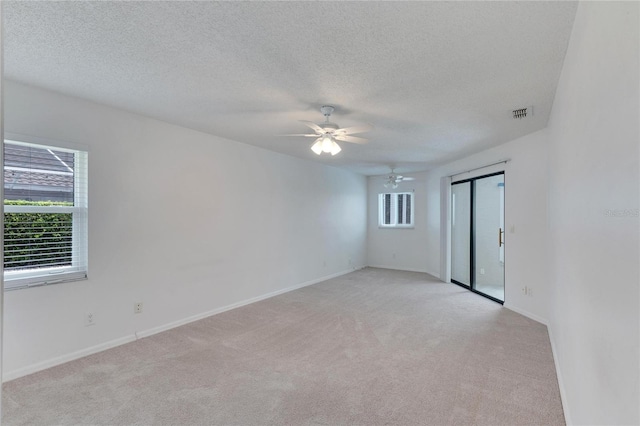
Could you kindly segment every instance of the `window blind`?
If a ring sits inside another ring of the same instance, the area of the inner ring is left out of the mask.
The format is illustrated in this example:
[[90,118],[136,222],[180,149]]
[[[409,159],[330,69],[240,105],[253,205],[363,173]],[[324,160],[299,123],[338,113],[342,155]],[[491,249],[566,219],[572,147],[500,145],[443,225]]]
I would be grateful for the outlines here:
[[413,227],[413,194],[406,192],[404,193],[385,193],[379,194],[379,226],[384,227],[401,227],[408,228]]
[[391,194],[384,194],[384,224],[391,224],[391,214],[392,210],[391,205]]

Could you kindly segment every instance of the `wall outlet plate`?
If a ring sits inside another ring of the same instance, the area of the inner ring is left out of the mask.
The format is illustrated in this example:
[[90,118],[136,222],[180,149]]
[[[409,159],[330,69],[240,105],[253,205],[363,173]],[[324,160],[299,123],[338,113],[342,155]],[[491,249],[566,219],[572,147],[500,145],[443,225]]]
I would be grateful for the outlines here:
[[134,304],[134,313],[138,314],[143,312],[143,303],[141,302],[137,302],[135,303]]

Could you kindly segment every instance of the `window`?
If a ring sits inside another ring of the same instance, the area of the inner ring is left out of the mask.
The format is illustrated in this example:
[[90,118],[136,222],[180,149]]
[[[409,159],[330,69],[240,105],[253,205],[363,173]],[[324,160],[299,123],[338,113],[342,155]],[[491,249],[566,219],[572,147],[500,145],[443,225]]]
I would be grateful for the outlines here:
[[5,141],[4,148],[4,277],[6,290],[80,279],[87,277],[87,225],[88,221],[87,172],[87,152],[14,141]]
[[413,193],[384,193],[379,195],[379,226],[384,227],[413,227]]

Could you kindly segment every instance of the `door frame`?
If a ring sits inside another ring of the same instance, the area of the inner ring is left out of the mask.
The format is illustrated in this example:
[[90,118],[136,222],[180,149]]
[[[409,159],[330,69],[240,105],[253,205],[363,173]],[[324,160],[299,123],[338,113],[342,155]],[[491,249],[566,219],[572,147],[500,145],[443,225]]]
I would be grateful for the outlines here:
[[[453,182],[450,182],[450,186],[458,184],[470,183],[470,258],[469,285],[460,282],[450,277],[450,282],[460,286],[472,292],[480,295],[498,303],[504,306],[504,300],[501,300],[475,289],[475,211],[475,181],[481,179],[499,175],[503,175],[503,182],[505,182],[505,170],[500,171]],[[506,300],[506,250],[505,244],[504,255],[505,270],[503,272],[503,286]],[[449,232],[450,238],[452,238],[451,219],[453,212],[451,208],[449,210]],[[452,256],[451,252],[453,244],[449,243],[449,255]],[[449,203],[451,203],[451,190],[449,190]],[[506,212],[502,211],[505,217],[506,224]],[[506,199],[506,185],[505,187],[505,201]],[[506,206],[506,200],[503,208],[504,210]]]

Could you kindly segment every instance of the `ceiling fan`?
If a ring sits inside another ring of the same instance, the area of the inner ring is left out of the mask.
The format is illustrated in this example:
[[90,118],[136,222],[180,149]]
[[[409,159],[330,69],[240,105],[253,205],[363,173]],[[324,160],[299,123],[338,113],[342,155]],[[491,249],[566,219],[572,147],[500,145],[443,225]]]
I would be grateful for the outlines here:
[[416,178],[411,177],[407,177],[394,173],[394,169],[395,168],[391,167],[391,172],[385,179],[384,187],[386,188],[390,188],[394,189],[397,188],[399,183],[403,181],[411,181],[415,179]]
[[329,121],[330,117],[334,110],[333,106],[326,105],[319,108],[325,117],[325,122],[318,124],[308,121],[301,120],[299,121],[312,129],[316,133],[312,134],[289,134],[284,136],[312,137],[316,138],[315,143],[311,146],[312,151],[318,155],[324,152],[335,155],[341,151],[337,141],[361,144],[368,143],[367,139],[350,135],[370,131],[374,127],[367,124],[365,125],[341,128],[336,124]]

